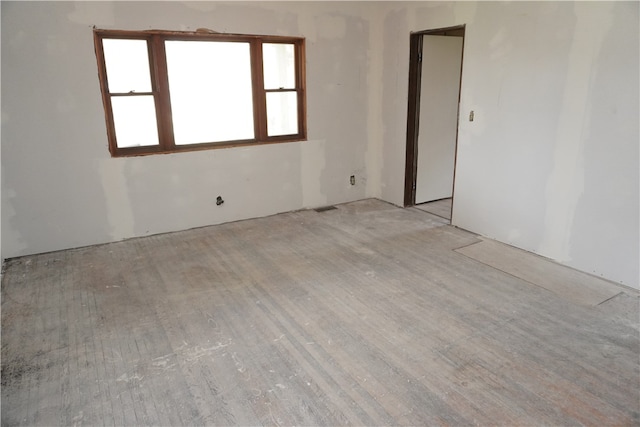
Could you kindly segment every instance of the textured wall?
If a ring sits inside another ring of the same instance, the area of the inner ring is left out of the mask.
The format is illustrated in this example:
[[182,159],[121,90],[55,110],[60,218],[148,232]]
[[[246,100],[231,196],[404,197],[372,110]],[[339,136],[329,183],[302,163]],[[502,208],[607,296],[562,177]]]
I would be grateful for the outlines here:
[[[409,44],[409,32],[467,23],[461,95],[461,118],[475,110],[475,122],[460,122],[453,224],[630,286],[639,287],[639,260],[638,2],[260,2],[256,3],[176,2],[2,2],[2,256],[8,257],[110,241],[376,196],[401,206],[403,198]],[[192,30],[201,27],[228,32],[296,35],[307,37],[308,142],[119,159],[109,158],[91,31],[93,25],[103,28]],[[214,205],[217,194],[227,201],[221,208]],[[347,183],[350,174],[356,174],[357,186]]]
[[[407,84],[397,84],[407,80],[409,32],[467,24],[465,41],[453,223],[461,227],[540,254],[579,269],[634,287],[639,287],[639,219],[638,42],[638,2],[487,2],[461,3],[399,3],[386,6],[385,17],[384,105],[388,110],[384,115],[385,138],[383,148],[385,160],[381,179],[382,198],[402,204],[406,119]],[[471,109],[476,113],[474,123],[466,120]]]
[[[357,4],[323,3],[91,2],[2,2],[2,256],[8,257],[74,247],[266,215],[303,208],[366,198],[367,174],[364,154],[367,149],[369,46],[370,28],[366,7]],[[308,141],[264,146],[225,149],[129,158],[111,158],[109,154],[93,44],[92,26],[101,28],[189,30],[204,27],[223,32],[304,36],[307,40]],[[214,202],[219,194],[226,202],[219,208]],[[348,183],[352,173],[358,178],[355,187]]]

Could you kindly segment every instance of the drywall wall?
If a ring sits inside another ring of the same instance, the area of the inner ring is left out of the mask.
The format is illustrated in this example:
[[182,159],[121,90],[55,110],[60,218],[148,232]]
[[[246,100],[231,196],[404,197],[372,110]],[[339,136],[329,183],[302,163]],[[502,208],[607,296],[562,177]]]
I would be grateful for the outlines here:
[[[367,194],[367,127],[370,119],[368,94],[371,29],[366,5],[345,3],[133,2],[2,2],[2,256],[9,257],[81,246],[218,223],[365,198]],[[308,124],[308,141],[282,144],[127,158],[111,158],[109,154],[93,44],[92,28],[192,30],[203,27],[222,32],[306,36]],[[215,206],[218,194],[226,201],[222,206]],[[356,186],[349,185],[349,175],[356,175]]]
[[[639,287],[638,23],[638,2],[267,2],[1,2],[2,30],[2,256],[7,257],[86,245],[376,196],[401,206],[403,199],[409,45],[409,32],[467,23],[461,98],[461,117],[475,110],[475,122],[460,122],[453,224],[563,262],[568,265],[634,287]],[[191,30],[201,27],[227,32],[297,35],[307,37],[308,142],[122,159],[109,158],[91,34],[92,25],[102,28]],[[227,200],[221,208],[214,205],[217,194]],[[347,182],[351,174],[356,174],[356,187]]]
[[463,41],[462,37],[451,37],[435,35],[424,35],[422,39],[422,52],[420,100],[417,146],[417,163],[415,200],[416,204],[452,197],[453,185],[457,130],[457,123]]
[[409,32],[466,24],[460,117],[465,119],[472,109],[475,113],[475,121],[460,121],[452,223],[458,226],[542,255],[576,268],[635,288],[639,288],[639,142],[638,119],[639,75],[638,2],[450,2],[385,4],[384,18],[383,125],[385,133],[382,149],[385,159],[381,172],[381,197],[397,204],[402,204],[406,121]]

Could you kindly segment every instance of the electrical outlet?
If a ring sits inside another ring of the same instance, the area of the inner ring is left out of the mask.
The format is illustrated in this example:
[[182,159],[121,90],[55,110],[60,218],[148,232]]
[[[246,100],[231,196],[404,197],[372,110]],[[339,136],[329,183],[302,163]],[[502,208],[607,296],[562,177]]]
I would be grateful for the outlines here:
[[355,185],[355,177],[356,176],[352,175],[350,177],[350,183],[351,185]]

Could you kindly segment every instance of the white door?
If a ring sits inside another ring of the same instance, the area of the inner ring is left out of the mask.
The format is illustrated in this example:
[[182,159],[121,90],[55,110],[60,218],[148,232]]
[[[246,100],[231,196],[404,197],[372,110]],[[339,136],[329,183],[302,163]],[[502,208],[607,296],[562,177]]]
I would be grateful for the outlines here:
[[454,168],[456,144],[458,107],[463,40],[462,37],[423,35],[422,66],[417,156],[416,204],[452,197],[453,191]]

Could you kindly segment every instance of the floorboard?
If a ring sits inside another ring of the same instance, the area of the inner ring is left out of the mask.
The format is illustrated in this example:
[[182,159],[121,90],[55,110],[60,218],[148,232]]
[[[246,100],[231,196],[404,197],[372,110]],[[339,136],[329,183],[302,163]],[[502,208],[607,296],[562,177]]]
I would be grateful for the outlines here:
[[[445,220],[416,209],[401,209],[377,200],[363,200],[322,212],[309,210],[90,247],[9,260],[2,282],[2,425],[578,425],[638,425],[640,421],[640,327],[637,293],[616,286],[616,295],[598,305],[585,305],[455,251],[482,242],[476,235],[448,226]],[[534,263],[540,258],[531,254],[519,254],[519,262]],[[558,266],[541,276],[563,274],[568,269]]]
[[452,219],[451,218],[452,202],[452,198],[447,198],[440,200],[418,204],[414,206],[416,208],[448,220]]

